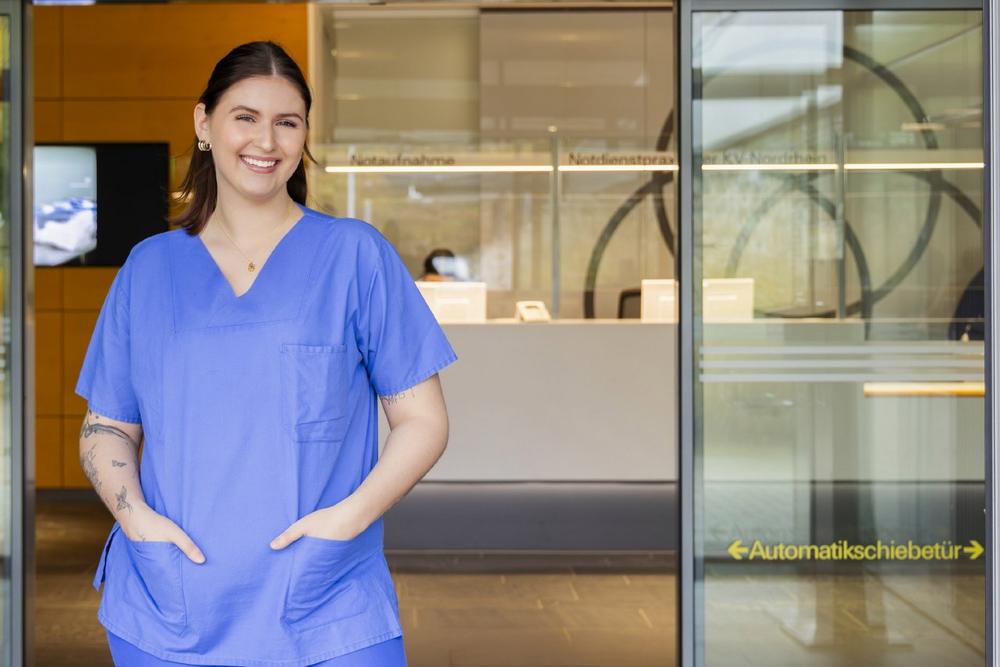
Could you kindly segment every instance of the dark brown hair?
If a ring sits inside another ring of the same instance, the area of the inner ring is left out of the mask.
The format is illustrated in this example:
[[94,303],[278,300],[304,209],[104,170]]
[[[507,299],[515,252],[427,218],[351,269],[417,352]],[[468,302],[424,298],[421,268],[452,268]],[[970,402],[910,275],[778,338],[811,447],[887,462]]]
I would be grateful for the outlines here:
[[[204,91],[197,101],[205,105],[206,113],[211,114],[227,89],[244,79],[256,76],[282,76],[296,86],[305,102],[306,114],[305,125],[308,130],[308,116],[312,101],[311,94],[301,69],[282,47],[271,41],[254,41],[237,46],[222,58],[215,66]],[[195,134],[190,164],[177,199],[189,202],[185,210],[170,222],[184,227],[189,235],[197,235],[201,230],[216,207],[217,187],[215,167],[211,151],[202,151],[195,148],[198,138]],[[305,205],[307,193],[305,157],[316,163],[306,143],[303,158],[287,182],[287,190],[290,197],[299,204]]]

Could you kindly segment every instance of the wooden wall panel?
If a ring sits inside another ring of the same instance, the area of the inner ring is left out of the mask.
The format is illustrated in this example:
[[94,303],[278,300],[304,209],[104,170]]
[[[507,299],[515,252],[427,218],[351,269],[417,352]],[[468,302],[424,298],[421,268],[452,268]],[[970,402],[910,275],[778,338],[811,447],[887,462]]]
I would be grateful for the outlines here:
[[103,303],[112,283],[118,271],[119,267],[66,267],[61,269],[62,279],[63,311],[69,311],[92,310],[95,318]]
[[35,332],[36,336],[35,387],[36,434],[35,445],[35,483],[38,488],[60,488],[63,482],[62,393],[62,378],[63,370],[61,270],[56,268],[41,268],[35,272]]
[[36,355],[35,396],[36,416],[62,416],[62,379],[63,357],[62,332],[62,312],[43,312],[36,312]]
[[62,486],[66,488],[92,488],[91,484],[84,473],[80,463],[79,448],[80,438],[80,429],[82,424],[84,413],[63,417],[62,428],[62,452],[61,456],[62,464]]
[[47,143],[63,141],[62,123],[63,119],[63,102],[59,100],[44,100],[36,99],[34,112],[35,128],[35,143]]
[[55,99],[62,96],[62,42],[61,38],[62,28],[62,8],[57,6],[34,6],[33,39],[33,80],[35,99]]
[[63,302],[62,295],[62,269],[55,267],[38,267],[35,272],[35,302],[34,306],[36,311],[61,311]]
[[72,137],[74,141],[168,141],[178,146],[180,150],[193,143],[194,133],[193,109],[195,101],[170,99],[154,100],[125,99],[121,100],[83,100],[65,99],[63,103],[62,133],[67,137]]
[[63,486],[63,469],[64,439],[62,433],[62,427],[64,419],[62,416],[46,417],[39,416],[35,421],[36,440],[35,451],[35,465],[36,487],[41,488],[57,488]]
[[235,46],[247,41],[269,39],[278,43],[305,69],[307,65],[307,4],[247,4],[94,5],[64,8],[63,94],[67,97],[90,98],[183,98],[195,101],[217,61]]

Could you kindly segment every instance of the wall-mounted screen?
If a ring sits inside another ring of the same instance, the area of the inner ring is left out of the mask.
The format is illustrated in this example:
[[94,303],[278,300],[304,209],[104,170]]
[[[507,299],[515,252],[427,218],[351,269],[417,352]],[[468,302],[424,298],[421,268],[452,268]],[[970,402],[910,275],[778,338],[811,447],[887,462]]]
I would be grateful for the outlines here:
[[95,249],[97,245],[97,159],[96,148],[92,146],[37,146],[34,151],[34,265],[50,266],[63,264]]
[[39,266],[121,266],[134,244],[149,236],[167,230],[169,152],[168,143],[94,143],[90,144],[42,144],[34,146],[34,265]]

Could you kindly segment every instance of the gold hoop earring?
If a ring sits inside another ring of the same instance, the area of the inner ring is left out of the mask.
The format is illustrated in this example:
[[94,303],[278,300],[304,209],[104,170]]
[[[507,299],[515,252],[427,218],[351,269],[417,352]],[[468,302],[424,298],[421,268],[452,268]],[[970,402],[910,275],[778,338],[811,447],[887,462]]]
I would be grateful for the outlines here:
[[197,145],[200,150],[206,152],[211,150],[211,143],[202,140],[198,140]]

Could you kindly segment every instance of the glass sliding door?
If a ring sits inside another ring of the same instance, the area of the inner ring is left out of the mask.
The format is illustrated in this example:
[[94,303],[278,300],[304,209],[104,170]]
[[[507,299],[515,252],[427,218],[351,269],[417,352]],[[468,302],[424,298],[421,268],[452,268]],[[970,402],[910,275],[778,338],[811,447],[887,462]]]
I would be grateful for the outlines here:
[[694,517],[695,657],[704,665],[981,665],[984,661],[984,307],[982,14],[973,10],[696,12],[690,13],[692,121],[692,324]]
[[[460,600],[447,592],[449,573],[400,572],[400,603],[408,649],[417,664],[566,665],[667,665],[674,659],[676,511],[676,384],[675,211],[674,16],[662,3],[595,6],[451,6],[444,2],[404,8],[332,3],[311,11],[317,110],[309,142],[320,163],[310,174],[310,199],[324,212],[361,218],[377,227],[397,249],[464,362],[443,374],[450,419],[449,450],[385,523],[386,549],[500,550],[520,559],[518,552],[547,551],[517,572],[488,556],[476,561],[475,596]],[[439,504],[446,498],[455,511],[441,522]],[[471,573],[463,557],[453,571]],[[606,572],[583,564],[596,557]],[[656,550],[648,559],[628,552]]]

